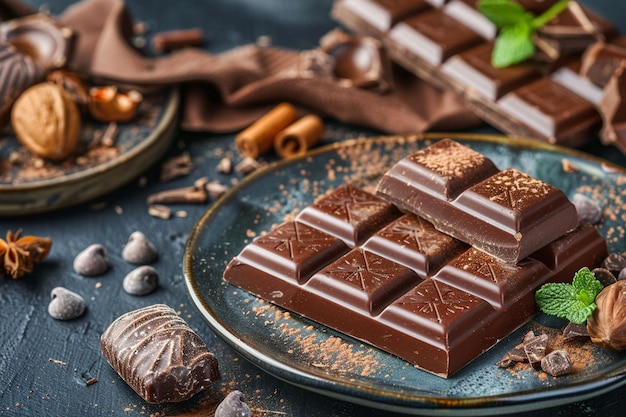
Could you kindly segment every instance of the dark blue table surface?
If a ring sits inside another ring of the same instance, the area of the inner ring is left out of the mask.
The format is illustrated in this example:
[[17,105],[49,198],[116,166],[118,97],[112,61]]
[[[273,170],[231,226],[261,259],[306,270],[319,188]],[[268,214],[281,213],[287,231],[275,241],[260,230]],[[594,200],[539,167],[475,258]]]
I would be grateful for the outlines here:
[[[158,164],[146,169],[144,186],[135,181],[91,203],[46,214],[0,219],[0,231],[23,229],[26,233],[52,237],[54,243],[48,261],[21,282],[0,277],[0,415],[15,416],[211,416],[217,399],[233,389],[242,391],[256,416],[337,416],[390,417],[398,415],[337,400],[288,384],[260,370],[243,359],[210,330],[189,298],[184,281],[182,267],[183,250],[188,234],[209,205],[185,205],[175,208],[187,211],[187,217],[162,220],[147,215],[146,196],[163,189],[189,185],[200,176],[223,180],[215,170],[220,148],[232,148],[234,135],[193,134],[178,132],[166,158],[188,150],[197,165],[189,176],[164,184],[158,181]],[[178,405],[151,405],[144,402],[119,379],[99,352],[99,337],[109,323],[124,312],[154,303],[165,303],[175,308],[202,337],[221,362],[222,379],[206,397]],[[216,53],[244,44],[253,43],[261,36],[269,36],[273,45],[298,49],[309,49],[316,46],[321,36],[339,25],[330,17],[331,0],[128,0],[128,5],[134,18],[147,23],[151,32],[201,27],[207,40],[206,49]],[[145,297],[132,297],[120,290],[121,279],[131,268],[118,255],[131,232],[141,230],[155,243],[161,256],[155,265],[163,281],[157,292]],[[520,415],[535,416],[621,416],[626,403],[624,387],[580,403]],[[50,290],[57,286],[64,286],[85,295],[89,310],[84,316],[72,322],[57,322],[47,315]],[[85,278],[73,273],[72,262],[78,252],[92,243],[100,243],[110,250],[111,272],[99,278]],[[610,0],[581,1],[611,20],[626,34],[626,2]],[[594,143],[583,150],[626,167],[626,158],[616,149]],[[380,133],[327,121],[334,130],[353,137],[359,135],[372,136]],[[47,2],[53,14],[60,14],[71,1],[54,0]],[[496,132],[491,127],[483,126],[477,132]],[[103,203],[104,207],[95,211],[92,203]],[[89,385],[85,382],[93,377],[99,382]],[[30,0],[36,6],[44,2]]]

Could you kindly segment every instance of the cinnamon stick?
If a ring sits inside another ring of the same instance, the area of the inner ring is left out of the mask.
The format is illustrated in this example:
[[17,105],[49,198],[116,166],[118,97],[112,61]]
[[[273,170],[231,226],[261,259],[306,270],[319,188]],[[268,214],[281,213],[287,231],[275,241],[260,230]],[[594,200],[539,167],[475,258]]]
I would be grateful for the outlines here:
[[199,28],[191,28],[193,29],[176,30],[157,33],[153,36],[152,45],[154,50],[158,52],[166,52],[187,47],[195,47],[202,46],[204,43],[203,31]]
[[281,103],[250,126],[236,136],[235,143],[238,150],[242,156],[256,158],[263,153],[270,149],[276,135],[292,123],[297,119],[297,111],[290,103]]
[[323,135],[324,127],[322,120],[317,116],[312,114],[303,117],[280,132],[279,132],[274,141],[274,148],[277,154],[284,158],[303,154],[317,143]]

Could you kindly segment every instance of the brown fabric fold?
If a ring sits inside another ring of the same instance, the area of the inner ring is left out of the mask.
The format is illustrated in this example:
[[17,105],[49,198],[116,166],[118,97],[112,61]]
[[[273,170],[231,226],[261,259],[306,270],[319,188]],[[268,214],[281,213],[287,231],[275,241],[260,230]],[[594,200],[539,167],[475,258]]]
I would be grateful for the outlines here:
[[287,101],[316,114],[333,118],[344,123],[372,128],[389,133],[421,132],[434,129],[445,130],[458,130],[474,126],[481,123],[452,92],[441,91],[395,66],[393,74],[393,90],[384,94],[371,90],[346,85],[328,74],[314,74],[301,68],[303,54],[310,52],[252,45],[245,45],[220,54],[212,54],[200,49],[188,48],[158,57],[147,57],[132,47],[129,41],[133,21],[122,0],[84,0],[69,7],[58,19],[77,33],[77,44],[70,68],[95,78],[143,88],[183,86],[185,91],[181,128],[192,131],[231,132],[245,127],[278,102]]

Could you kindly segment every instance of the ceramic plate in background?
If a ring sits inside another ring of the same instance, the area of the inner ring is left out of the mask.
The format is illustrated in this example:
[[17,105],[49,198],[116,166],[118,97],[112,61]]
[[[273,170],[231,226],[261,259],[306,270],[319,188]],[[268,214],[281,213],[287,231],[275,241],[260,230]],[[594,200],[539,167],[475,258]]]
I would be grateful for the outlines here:
[[[177,123],[177,115],[180,103],[180,95],[178,89],[163,93],[146,95],[138,110],[138,117],[130,123],[120,123],[116,143],[117,153],[112,156],[101,159],[91,158],[85,163],[77,163],[81,158],[60,163],[47,163],[43,169],[23,166],[7,162],[11,153],[21,146],[13,134],[9,132],[0,137],[0,216],[29,214],[49,211],[88,201],[114,190],[135,178],[162,157],[169,148]],[[93,140],[94,132],[101,133],[107,125],[90,121],[84,118],[80,137],[87,143]]]

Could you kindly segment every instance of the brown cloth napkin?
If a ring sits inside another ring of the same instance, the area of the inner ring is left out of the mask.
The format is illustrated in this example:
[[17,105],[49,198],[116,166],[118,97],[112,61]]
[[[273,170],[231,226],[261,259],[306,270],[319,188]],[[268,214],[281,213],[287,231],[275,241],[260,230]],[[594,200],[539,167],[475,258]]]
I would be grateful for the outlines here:
[[158,57],[148,57],[132,47],[129,38],[132,33],[132,17],[122,0],[84,0],[69,7],[58,19],[77,33],[76,51],[70,62],[70,68],[95,78],[138,87],[166,87],[178,85],[184,88],[184,101],[181,128],[191,131],[229,132],[243,128],[279,102],[288,101],[320,116],[327,116],[348,124],[372,128],[389,133],[409,133],[430,130],[457,130],[472,127],[481,123],[452,92],[442,91],[394,66],[391,92],[384,93],[343,84],[331,74],[315,74],[301,66],[308,53],[320,51],[299,51],[253,45],[245,45],[220,54],[212,54],[200,49],[188,48]]

